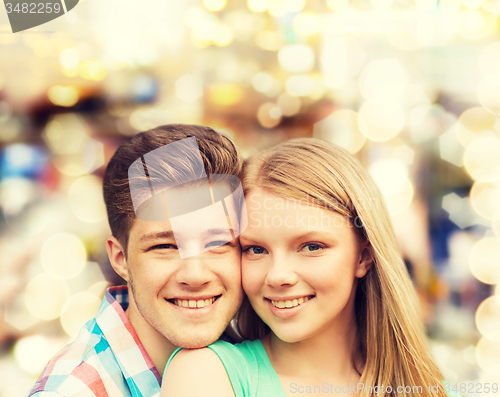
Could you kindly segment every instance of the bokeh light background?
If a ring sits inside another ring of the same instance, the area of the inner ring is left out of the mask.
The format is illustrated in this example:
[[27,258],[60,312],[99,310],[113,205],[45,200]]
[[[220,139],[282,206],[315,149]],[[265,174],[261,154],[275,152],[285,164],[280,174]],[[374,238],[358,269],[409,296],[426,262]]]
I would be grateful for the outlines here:
[[50,357],[73,338],[83,323],[95,315],[106,286],[122,282],[110,269],[103,242],[109,232],[101,191],[102,169],[118,145],[134,133],[166,123],[192,123],[209,125],[233,138],[244,156],[292,137],[313,136],[338,144],[353,153],[367,166],[385,197],[404,254],[425,310],[427,327],[434,356],[448,382],[500,382],[500,120],[500,37],[498,0],[206,0],[83,0],[68,14],[44,25],[13,35],[4,6],[0,6],[0,334],[0,396],[24,396]]

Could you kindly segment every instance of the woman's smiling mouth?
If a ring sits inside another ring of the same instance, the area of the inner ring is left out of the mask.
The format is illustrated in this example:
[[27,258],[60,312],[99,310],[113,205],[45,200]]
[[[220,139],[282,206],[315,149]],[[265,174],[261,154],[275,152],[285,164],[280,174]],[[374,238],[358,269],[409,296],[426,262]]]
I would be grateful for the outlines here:
[[296,307],[306,302],[314,297],[313,295],[308,295],[310,296],[305,296],[303,297],[285,300],[278,300],[266,299],[270,301],[274,307],[281,309],[287,309]]

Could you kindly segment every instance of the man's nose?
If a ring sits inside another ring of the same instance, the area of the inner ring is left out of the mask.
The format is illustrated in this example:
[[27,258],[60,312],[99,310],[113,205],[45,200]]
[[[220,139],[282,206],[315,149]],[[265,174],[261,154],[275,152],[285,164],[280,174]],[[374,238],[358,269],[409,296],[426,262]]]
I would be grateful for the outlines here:
[[211,282],[215,277],[209,266],[208,262],[212,259],[206,257],[206,255],[201,254],[183,259],[182,259],[178,270],[176,273],[176,280],[178,283],[191,288],[199,288]]

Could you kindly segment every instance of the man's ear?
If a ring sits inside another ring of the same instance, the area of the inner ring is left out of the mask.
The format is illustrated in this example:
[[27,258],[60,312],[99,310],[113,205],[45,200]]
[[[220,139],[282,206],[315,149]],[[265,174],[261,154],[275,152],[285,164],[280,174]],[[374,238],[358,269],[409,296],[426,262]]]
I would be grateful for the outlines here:
[[368,241],[364,241],[359,248],[360,250],[358,262],[355,274],[355,277],[360,278],[364,277],[370,269],[372,267],[374,258],[372,248]]
[[128,274],[126,258],[125,252],[122,246],[118,240],[113,236],[111,236],[106,239],[106,248],[110,262],[113,268],[118,275],[128,282]]

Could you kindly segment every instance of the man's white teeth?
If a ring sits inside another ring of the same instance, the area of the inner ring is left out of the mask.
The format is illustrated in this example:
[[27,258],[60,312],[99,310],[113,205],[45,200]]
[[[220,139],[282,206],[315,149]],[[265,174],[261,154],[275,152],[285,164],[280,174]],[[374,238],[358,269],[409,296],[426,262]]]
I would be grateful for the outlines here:
[[309,300],[311,298],[308,296],[304,297],[302,297],[298,299],[279,301],[271,300],[272,303],[274,307],[281,308],[292,308],[302,304],[303,303]]
[[174,299],[174,304],[181,307],[192,308],[203,308],[210,305],[215,301],[216,297],[212,297],[204,300],[188,300]]

